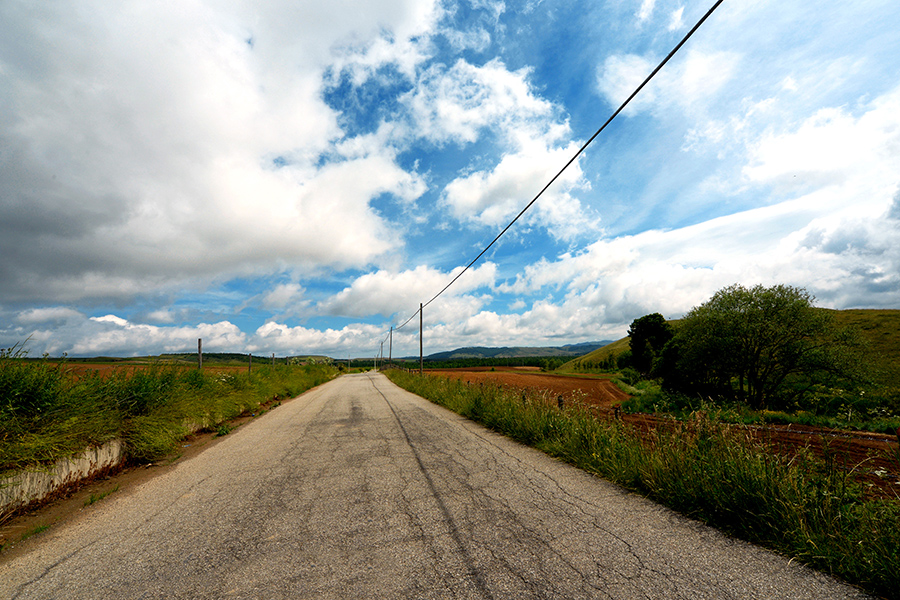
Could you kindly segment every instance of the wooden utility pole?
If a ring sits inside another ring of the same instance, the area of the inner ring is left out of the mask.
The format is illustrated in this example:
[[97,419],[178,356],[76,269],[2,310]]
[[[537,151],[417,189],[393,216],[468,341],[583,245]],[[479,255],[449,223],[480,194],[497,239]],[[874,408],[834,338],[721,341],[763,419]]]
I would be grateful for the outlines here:
[[252,373],[252,353],[248,353],[248,374]]
[[202,338],[198,338],[198,369],[202,370]]
[[393,364],[392,363],[392,336],[393,326],[391,326],[389,337],[389,365]]
[[423,306],[421,302],[419,311],[420,315],[420,375],[423,374],[423,314],[422,316]]

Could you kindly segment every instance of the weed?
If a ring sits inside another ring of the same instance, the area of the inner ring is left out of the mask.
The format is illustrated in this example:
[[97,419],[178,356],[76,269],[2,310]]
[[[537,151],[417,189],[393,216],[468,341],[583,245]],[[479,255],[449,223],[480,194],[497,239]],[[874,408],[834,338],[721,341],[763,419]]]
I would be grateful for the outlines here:
[[20,540],[23,541],[33,536],[41,533],[45,531],[50,528],[50,524],[46,524],[37,526],[22,534]]
[[101,500],[111,494],[119,490],[120,486],[117,484],[114,488],[97,494],[91,494],[89,498],[84,502],[84,507],[89,506]]
[[223,423],[216,427],[216,437],[224,436],[228,434],[236,428],[227,423]]

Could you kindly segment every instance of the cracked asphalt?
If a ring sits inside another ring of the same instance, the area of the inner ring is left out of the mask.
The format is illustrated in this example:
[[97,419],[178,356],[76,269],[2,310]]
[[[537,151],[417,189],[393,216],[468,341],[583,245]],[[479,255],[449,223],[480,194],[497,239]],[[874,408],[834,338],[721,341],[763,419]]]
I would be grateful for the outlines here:
[[345,598],[666,598],[863,598],[860,591],[769,552],[732,539],[618,487],[488,431],[393,385],[380,373],[342,376],[243,426],[206,451],[129,492],[108,497],[71,522],[49,529],[30,551],[0,565],[0,598],[29,599],[181,598],[316,599]]

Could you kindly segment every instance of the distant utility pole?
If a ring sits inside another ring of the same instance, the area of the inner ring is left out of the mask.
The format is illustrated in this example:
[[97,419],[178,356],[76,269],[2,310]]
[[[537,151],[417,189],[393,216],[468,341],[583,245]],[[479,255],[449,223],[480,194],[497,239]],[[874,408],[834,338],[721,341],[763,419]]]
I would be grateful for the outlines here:
[[275,354],[273,351],[272,356],[272,365],[274,368],[275,364]]
[[420,302],[420,308],[419,312],[420,316],[420,362],[420,376],[423,372],[423,315],[422,317],[423,306]]
[[389,337],[389,365],[392,364],[392,336],[393,326],[391,326]]
[[202,370],[202,338],[198,338],[198,369]]
[[248,374],[252,373],[252,353],[248,353]]

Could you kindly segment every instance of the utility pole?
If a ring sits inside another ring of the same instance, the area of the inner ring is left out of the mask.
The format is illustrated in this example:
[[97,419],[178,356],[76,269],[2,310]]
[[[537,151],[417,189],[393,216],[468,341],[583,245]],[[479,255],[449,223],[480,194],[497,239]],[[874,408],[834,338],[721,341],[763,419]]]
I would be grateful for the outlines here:
[[424,374],[423,373],[423,314],[422,316],[423,306],[421,302],[419,311],[420,317],[420,375]]
[[393,326],[391,326],[389,337],[389,365],[393,364],[392,363],[392,336]]
[[198,369],[202,370],[202,338],[198,338]]

